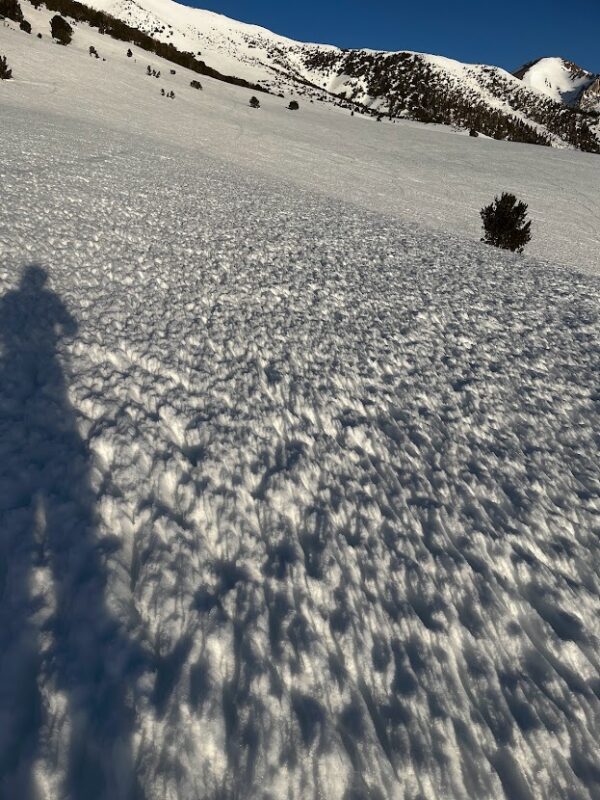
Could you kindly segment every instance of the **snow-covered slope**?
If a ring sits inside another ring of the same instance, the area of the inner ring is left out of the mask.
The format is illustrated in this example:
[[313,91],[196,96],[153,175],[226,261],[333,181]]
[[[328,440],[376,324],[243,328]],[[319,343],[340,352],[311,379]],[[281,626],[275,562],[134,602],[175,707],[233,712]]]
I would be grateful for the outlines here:
[[[600,271],[600,254],[597,221],[600,214],[600,160],[591,155],[464,137],[446,126],[422,125],[406,120],[377,122],[324,103],[293,95],[300,100],[300,112],[285,111],[292,93],[283,98],[261,94],[261,110],[248,109],[249,92],[202,77],[203,93],[193,90],[188,83],[200,76],[178,68],[176,76],[170,74],[171,65],[133,46],[133,59],[126,58],[127,44],[102,35],[82,24],[76,26],[72,45],[59,49],[48,37],[50,12],[42,8],[37,12],[25,1],[22,6],[35,31],[31,37],[7,27],[1,28],[2,46],[14,71],[14,81],[0,83],[2,102],[93,121],[102,128],[106,116],[123,131],[143,135],[151,131],[163,140],[186,148],[200,148],[202,152],[303,188],[318,189],[337,199],[352,198],[352,202],[367,208],[417,221],[436,231],[452,232],[478,241],[480,233],[479,209],[501,190],[512,190],[530,202],[535,234],[529,251],[537,256],[585,270]],[[148,63],[162,72],[160,81],[145,75]],[[105,61],[88,57],[88,46],[94,45]],[[177,92],[174,102],[160,96],[161,88]]]
[[[259,111],[248,108],[249,91],[205,79],[202,93],[188,86],[196,75],[170,65],[78,24],[69,48],[48,39],[49,12],[23,4],[35,35],[0,26],[0,46],[16,76],[0,85],[2,122],[0,252],[0,797],[28,800],[417,800],[588,800],[598,795],[600,584],[598,427],[599,279],[554,262],[597,271],[600,159],[590,155],[475,139],[411,122],[379,123],[315,102],[288,113],[285,98],[262,96]],[[536,260],[506,255],[478,243],[478,208],[504,188],[531,202]],[[148,62],[162,73],[160,80],[144,75]]]
[[269,64],[268,51],[273,47],[289,48],[299,46],[296,42],[277,35],[263,28],[239,22],[210,11],[190,7],[168,0],[144,0],[140,3],[135,0],[94,0],[89,6],[104,11],[134,27],[160,40],[174,44],[177,48],[198,55],[212,67],[227,74],[234,74],[253,82],[261,81],[268,85],[276,80],[278,71]]
[[600,77],[584,70],[572,62],[559,58],[543,58],[525,66],[516,72],[515,76],[521,79],[528,87],[545,94],[555,101],[574,106],[579,106],[588,110],[600,110]]
[[363,112],[408,117],[422,121],[452,124],[498,138],[559,146],[568,145],[600,153],[600,126],[597,118],[590,119],[564,103],[558,90],[551,98],[543,81],[525,82],[500,68],[465,64],[445,58],[407,51],[391,53],[368,50],[344,50],[331,46],[299,43],[277,35],[263,28],[242,23],[208,11],[190,8],[170,0],[91,0],[91,5],[158,39],[201,58],[212,68],[262,85],[275,93],[295,91],[305,96],[322,99]]

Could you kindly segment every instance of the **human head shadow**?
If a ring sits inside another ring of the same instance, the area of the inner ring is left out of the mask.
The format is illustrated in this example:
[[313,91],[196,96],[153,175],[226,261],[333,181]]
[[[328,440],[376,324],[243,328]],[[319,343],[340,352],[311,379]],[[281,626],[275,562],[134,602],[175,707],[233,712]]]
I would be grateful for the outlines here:
[[[65,775],[60,795],[71,798],[140,798],[131,748],[133,711],[127,697],[142,663],[140,651],[110,611],[107,602],[108,579],[105,552],[97,532],[88,452],[67,394],[67,378],[58,352],[63,338],[75,336],[79,326],[59,296],[47,286],[47,273],[36,264],[25,268],[18,287],[0,297],[0,797],[36,798],[34,771],[39,762]],[[42,687],[52,687],[54,699],[64,698],[64,707],[49,713]],[[64,738],[49,735],[50,726],[59,724]]]

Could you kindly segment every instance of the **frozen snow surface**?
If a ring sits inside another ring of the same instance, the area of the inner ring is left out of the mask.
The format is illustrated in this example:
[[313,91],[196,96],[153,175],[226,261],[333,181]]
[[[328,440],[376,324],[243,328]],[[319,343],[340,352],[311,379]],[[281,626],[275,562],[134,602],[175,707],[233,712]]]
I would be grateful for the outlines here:
[[[2,129],[0,250],[0,797],[21,800],[597,800],[600,796],[600,546],[599,385],[598,159],[584,154],[483,141],[413,124],[378,124],[314,104],[288,114],[284,99],[265,97],[258,112],[247,108],[248,92],[203,79],[203,93],[189,89],[190,74],[153,59],[167,77],[161,82],[143,76],[148,57],[81,28],[68,49],[0,27],[0,52],[6,52],[16,80],[0,83]],[[534,258],[506,255],[478,243],[478,208],[505,187],[529,200],[535,227]],[[174,102],[159,96],[159,86],[176,90]],[[92,42],[107,62],[87,57]],[[36,30],[46,12],[28,12]]]

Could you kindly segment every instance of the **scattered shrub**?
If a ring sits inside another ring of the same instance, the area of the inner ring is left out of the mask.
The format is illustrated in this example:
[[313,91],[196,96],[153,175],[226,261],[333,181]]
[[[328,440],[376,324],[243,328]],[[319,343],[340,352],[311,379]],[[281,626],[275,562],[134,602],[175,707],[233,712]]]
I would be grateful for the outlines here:
[[24,18],[20,23],[19,27],[21,28],[19,29],[29,34],[31,34],[32,30],[31,24],[26,20]]
[[165,92],[164,88],[161,88],[161,96],[165,96]]
[[12,70],[8,67],[7,60],[5,56],[0,56],[0,80],[8,80],[12,78]]
[[43,37],[42,38],[42,33],[40,32],[38,32],[37,37],[38,39],[42,39]]
[[253,96],[252,96],[249,102],[250,107],[256,109],[260,108],[260,102],[257,97]]
[[175,94],[173,90],[172,90],[165,96],[170,99],[175,99]]
[[293,100],[289,103],[288,110],[296,111],[294,110],[299,110],[299,104],[297,101]]
[[147,76],[152,76],[153,71],[150,65],[147,66],[147,70],[146,72]]
[[128,58],[130,58],[134,55],[133,54],[131,50],[132,49],[128,49],[126,54]]
[[196,80],[192,80],[190,83],[190,86],[198,90],[202,90],[202,86],[200,82]]
[[471,128],[469,132],[470,137],[476,138],[479,137],[479,134],[477,130],[473,128]]
[[24,17],[18,0],[0,0],[0,18],[2,17],[7,18],[15,22],[19,23],[23,21]]
[[89,54],[90,56],[94,56],[99,59],[99,55],[96,49],[92,44],[89,48]]
[[176,74],[176,70],[174,69],[170,69],[170,73],[171,75],[175,75]]
[[483,208],[480,213],[485,233],[481,241],[493,246],[515,252],[522,253],[525,246],[531,239],[531,221],[527,221],[527,215],[528,205],[522,201],[518,201],[514,194],[503,192],[500,198],[496,197],[493,203]]
[[50,21],[52,37],[57,40],[58,43],[65,46],[69,44],[72,39],[73,29],[64,18],[57,14]]

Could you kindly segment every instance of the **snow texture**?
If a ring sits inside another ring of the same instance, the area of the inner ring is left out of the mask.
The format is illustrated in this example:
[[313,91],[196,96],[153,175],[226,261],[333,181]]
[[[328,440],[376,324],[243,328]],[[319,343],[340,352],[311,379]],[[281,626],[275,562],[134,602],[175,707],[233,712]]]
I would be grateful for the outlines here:
[[[324,108],[290,114],[268,97],[259,113],[247,109],[247,92],[207,81],[204,93],[183,93],[190,76],[178,69],[177,99],[166,107],[138,52],[132,65],[120,46],[79,27],[71,50],[0,28],[0,45],[15,68],[15,81],[2,86],[0,279],[0,797],[39,800],[251,800],[424,800],[593,800],[600,797],[600,658],[599,277],[499,252],[478,243],[464,211],[518,170],[545,240],[537,253],[597,270],[572,217],[560,220],[562,199],[546,195],[545,180],[585,197],[598,170],[592,157],[469,139],[411,125],[379,125]],[[424,179],[404,207],[395,197],[417,173]],[[84,55],[91,41],[109,57],[105,64]],[[416,222],[425,208],[440,216],[426,227]],[[570,250],[560,248],[571,224]],[[455,215],[445,211],[456,194]]]

